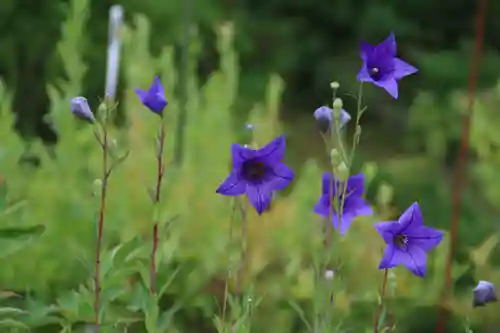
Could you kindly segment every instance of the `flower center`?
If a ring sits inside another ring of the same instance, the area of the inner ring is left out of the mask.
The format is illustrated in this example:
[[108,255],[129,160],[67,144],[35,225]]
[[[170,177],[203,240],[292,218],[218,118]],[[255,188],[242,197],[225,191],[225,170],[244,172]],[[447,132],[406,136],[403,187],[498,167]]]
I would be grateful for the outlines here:
[[408,244],[408,238],[406,235],[402,234],[396,234],[394,238],[394,243],[398,248],[402,249],[406,249],[406,248]]
[[251,160],[246,162],[243,165],[243,174],[245,178],[251,181],[258,181],[263,179],[266,174],[266,172],[267,168],[265,163],[260,161]]
[[375,80],[376,81],[380,80],[382,75],[379,67],[371,67],[369,73],[371,77],[371,78]]

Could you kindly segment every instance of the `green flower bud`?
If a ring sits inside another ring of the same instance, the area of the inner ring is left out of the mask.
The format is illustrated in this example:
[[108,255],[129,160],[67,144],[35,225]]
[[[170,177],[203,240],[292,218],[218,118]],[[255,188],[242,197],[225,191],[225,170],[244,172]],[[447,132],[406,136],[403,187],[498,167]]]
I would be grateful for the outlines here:
[[349,169],[345,163],[343,162],[342,161],[339,165],[334,168],[334,172],[337,179],[341,181],[347,181],[347,180],[349,177]]
[[330,83],[330,85],[333,90],[337,90],[339,87],[340,86],[338,82],[336,81],[334,81]]
[[343,105],[343,103],[342,99],[338,98],[335,98],[334,102],[333,103],[333,107],[334,111],[335,109],[339,110],[342,109]]
[[332,166],[338,166],[342,161],[342,157],[340,153],[336,148],[332,149],[330,153],[331,162]]

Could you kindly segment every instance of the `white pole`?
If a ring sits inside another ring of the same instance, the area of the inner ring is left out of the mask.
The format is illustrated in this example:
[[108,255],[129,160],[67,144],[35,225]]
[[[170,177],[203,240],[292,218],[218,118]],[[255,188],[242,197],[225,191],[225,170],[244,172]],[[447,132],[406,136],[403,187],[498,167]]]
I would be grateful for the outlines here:
[[123,24],[123,19],[124,11],[122,6],[118,5],[114,5],[110,7],[109,14],[108,37],[107,64],[105,94],[106,99],[115,100],[120,66],[120,56],[122,40],[121,32]]

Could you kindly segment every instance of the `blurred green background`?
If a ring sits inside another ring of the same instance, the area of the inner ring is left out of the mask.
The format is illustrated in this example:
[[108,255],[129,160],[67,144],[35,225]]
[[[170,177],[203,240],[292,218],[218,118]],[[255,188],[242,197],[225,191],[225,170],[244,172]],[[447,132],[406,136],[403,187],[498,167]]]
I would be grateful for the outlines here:
[[[153,181],[154,168],[143,170],[153,160],[152,145],[156,123],[134,98],[133,87],[147,87],[155,74],[161,75],[166,87],[171,123],[169,157],[182,152],[183,159],[177,175],[167,180],[169,213],[181,215],[175,254],[166,267],[186,266],[204,270],[192,282],[180,277],[167,301],[188,295],[189,306],[184,307],[175,324],[180,332],[212,332],[213,296],[197,296],[203,290],[216,294],[211,288],[224,273],[223,261],[212,258],[224,255],[225,236],[220,238],[230,211],[228,203],[214,195],[215,188],[227,171],[230,142],[244,140],[242,125],[249,120],[257,125],[260,143],[284,132],[288,143],[287,159],[297,172],[297,181],[282,195],[276,207],[254,227],[255,273],[261,288],[272,291],[256,330],[264,332],[305,332],[298,318],[282,300],[283,294],[306,303],[308,292],[293,290],[304,273],[302,259],[309,240],[292,230],[280,238],[282,228],[304,228],[316,219],[309,213],[319,191],[319,175],[326,165],[323,146],[311,114],[317,107],[331,103],[330,81],[339,81],[345,109],[354,116],[356,101],[349,96],[358,90],[355,78],[360,65],[358,47],[360,39],[376,44],[394,30],[400,57],[419,68],[419,73],[402,80],[398,102],[376,87],[365,88],[364,103],[370,106],[362,122],[363,132],[353,171],[358,171],[369,162],[378,167],[369,184],[367,197],[376,205],[379,217],[393,218],[414,201],[421,203],[426,223],[448,231],[451,208],[451,186],[460,137],[460,120],[466,106],[466,91],[477,3],[471,0],[383,0],[211,0],[145,1],[126,0],[118,2],[124,7],[126,22],[115,134],[118,141],[133,152],[126,166],[115,175],[111,191],[107,240],[110,246],[130,240],[135,234],[149,235],[151,210],[144,187]],[[0,130],[0,176],[9,181],[11,202],[25,198],[28,207],[1,222],[19,225],[46,224],[47,232],[32,247],[1,260],[0,285],[20,292],[30,290],[47,305],[87,280],[85,270],[75,257],[92,251],[95,200],[91,196],[93,180],[99,176],[99,154],[91,132],[72,120],[67,111],[71,96],[85,95],[95,110],[104,93],[108,10],[115,3],[105,0],[41,1],[0,1]],[[468,158],[468,181],[464,194],[458,250],[455,257],[456,323],[449,332],[459,332],[464,315],[476,318],[478,333],[499,325],[498,308],[470,314],[467,309],[470,288],[479,279],[499,279],[500,250],[491,245],[491,255],[478,264],[470,253],[498,234],[500,203],[500,117],[498,113],[500,66],[500,1],[488,3],[485,42]],[[446,244],[442,245],[432,278],[418,284],[403,274],[402,294],[393,301],[405,304],[399,328],[400,332],[427,332],[433,328]],[[369,312],[377,300],[345,296],[345,305],[339,305],[359,331],[372,321]],[[369,223],[355,232],[345,251],[366,254],[355,246],[367,241],[360,237],[375,237]],[[375,292],[380,277],[375,269],[378,258],[373,257],[374,282],[352,282],[346,290],[357,287]],[[420,326],[422,313],[428,315],[428,326]],[[352,258],[352,272],[364,266]],[[431,287],[434,293],[417,301]],[[277,312],[266,316],[266,306]],[[267,242],[260,237],[269,230]],[[278,274],[286,267],[287,277]]]

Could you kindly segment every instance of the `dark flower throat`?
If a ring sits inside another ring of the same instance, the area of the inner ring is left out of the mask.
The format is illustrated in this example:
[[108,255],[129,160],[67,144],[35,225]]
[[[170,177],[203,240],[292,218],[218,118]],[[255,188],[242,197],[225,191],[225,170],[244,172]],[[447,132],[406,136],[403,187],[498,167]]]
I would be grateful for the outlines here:
[[402,249],[406,249],[408,242],[408,238],[406,235],[402,234],[396,234],[394,238],[394,243],[398,248]]
[[370,77],[374,80],[377,81],[381,79],[382,75],[380,68],[376,67],[372,67],[371,69],[370,67],[369,73]]
[[251,181],[258,181],[263,180],[266,174],[267,168],[266,164],[264,162],[260,161],[253,160],[249,160],[244,163],[242,169],[243,176],[247,179]]

